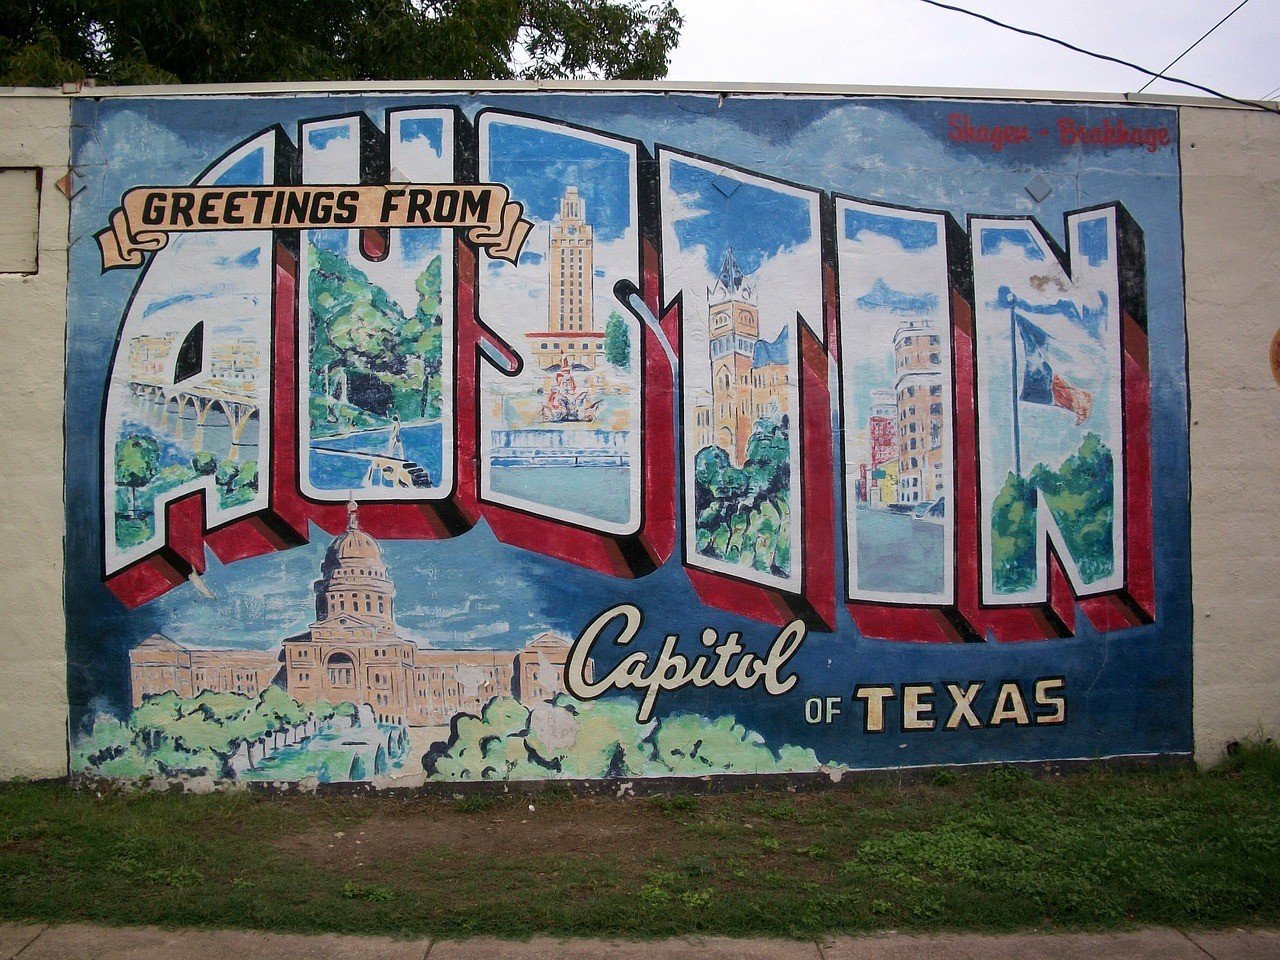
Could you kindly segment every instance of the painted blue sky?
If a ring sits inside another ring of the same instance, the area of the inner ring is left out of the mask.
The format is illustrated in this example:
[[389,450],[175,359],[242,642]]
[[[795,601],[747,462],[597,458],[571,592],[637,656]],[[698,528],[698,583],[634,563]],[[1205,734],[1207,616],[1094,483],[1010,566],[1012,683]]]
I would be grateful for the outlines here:
[[267,182],[265,166],[265,151],[258,149],[247,154],[216,178],[215,182],[219,184],[237,185],[244,184],[262,184]]
[[1008,286],[1000,286],[996,299],[987,305],[993,308],[1015,307],[1023,313],[1045,316],[1058,315],[1064,317],[1096,339],[1100,337],[1108,313],[1109,299],[1105,291],[1097,290],[1098,304],[1078,303],[1074,300],[1061,298],[1051,303],[1032,303],[1014,294]]
[[573,136],[568,132],[558,132],[495,120],[489,126],[489,180],[508,185],[514,198],[525,204],[527,217],[548,222],[558,215],[560,202],[567,186],[576,185],[585,202],[586,219],[592,226],[596,243],[606,243],[620,238],[630,224],[631,208],[630,157],[627,151]]
[[[1025,313],[1046,316],[1062,316],[1095,339],[1100,337],[1108,316],[1109,300],[1105,291],[1098,289],[1091,294],[1092,304],[1078,295],[1074,298],[1060,297],[1055,300],[1043,298],[1032,299],[1018,295],[1009,285],[1001,284],[998,289],[996,297],[986,305],[994,310],[1014,307]],[[982,227],[980,231],[979,244],[980,256],[984,258],[999,258],[1011,245],[1032,261],[1046,261],[1047,255],[1041,241],[1027,228]],[[1105,216],[1080,221],[1074,252],[1092,268],[1101,267],[1110,260],[1109,242],[1110,224]]]
[[[395,616],[406,635],[438,647],[518,648],[548,626],[576,630],[577,624],[552,615],[537,584],[536,560],[531,554],[501,545],[484,526],[467,534],[467,548],[406,541],[385,541],[380,545],[396,588]],[[203,580],[215,596],[208,598],[186,585],[155,600],[151,606],[166,624],[165,634],[186,644],[264,649],[276,645],[282,638],[305,630],[315,617],[313,582],[318,578],[321,563],[332,537],[314,528],[310,542],[297,548],[224,566],[212,558]]]
[[869,292],[857,299],[858,306],[870,310],[887,310],[896,315],[920,315],[932,313],[939,306],[937,294],[927,293],[912,294],[894,289],[887,284],[883,278],[878,278]]
[[[154,271],[139,285],[133,304],[132,317],[148,322],[147,327],[173,325],[184,329],[197,318],[210,320],[210,331],[217,339],[249,333],[246,323],[262,300],[259,296],[245,293],[244,288],[256,274],[265,250],[260,233],[221,234],[197,233],[177,236],[171,242],[167,255],[187,264],[186,270]],[[223,170],[215,176],[206,176],[207,182],[222,185],[253,185],[269,183],[268,152],[261,146],[244,145],[238,159],[222,161]],[[200,282],[191,280],[191,273],[202,278]],[[195,311],[207,311],[205,318]]]
[[433,256],[441,250],[443,231],[418,229],[398,231],[399,240],[403,245],[402,261],[408,263],[417,263],[425,261],[429,256]]
[[670,164],[670,189],[690,208],[698,212],[677,221],[673,226],[682,247],[705,246],[707,253],[706,269],[713,274],[717,273],[728,248],[732,247],[743,272],[749,275],[756,272],[764,261],[786,248],[803,244],[811,238],[811,205],[806,199],[753,182],[737,179],[729,172],[719,173],[672,158]]
[[1090,266],[1097,267],[1107,260],[1109,256],[1109,222],[1105,219],[1084,220],[1078,227],[1078,247],[1080,252],[1087,260]]
[[938,241],[938,228],[936,223],[907,217],[886,216],[859,209],[849,209],[845,211],[844,226],[847,239],[857,241],[863,232],[878,234],[897,241],[904,250],[914,251],[932,248]]
[[982,229],[980,239],[980,251],[982,256],[998,256],[1007,245],[1021,250],[1028,259],[1039,261],[1045,260],[1045,254],[1029,230],[1022,228],[988,228]]
[[427,146],[437,157],[441,155],[443,144],[443,120],[438,117],[417,117],[403,119],[400,124],[399,131],[399,138],[401,142],[406,144],[418,139],[424,140]]
[[312,147],[321,151],[335,140],[350,140],[350,129],[348,125],[327,126],[315,127],[307,131],[308,144]]
[[893,388],[896,373],[893,350],[894,331],[905,321],[926,318],[940,324],[945,323],[945,286],[939,286],[945,276],[945,249],[941,248],[940,222],[933,214],[923,218],[918,212],[884,207],[877,210],[839,206],[841,307],[846,323],[847,357],[851,367],[846,402],[853,406],[855,429],[867,429],[871,408],[870,390]]
[[[178,304],[194,302],[198,300],[215,298],[218,294],[207,292],[199,293],[186,293],[174,295],[155,300],[147,304],[141,313],[144,318]],[[233,258],[237,260],[241,258]]]

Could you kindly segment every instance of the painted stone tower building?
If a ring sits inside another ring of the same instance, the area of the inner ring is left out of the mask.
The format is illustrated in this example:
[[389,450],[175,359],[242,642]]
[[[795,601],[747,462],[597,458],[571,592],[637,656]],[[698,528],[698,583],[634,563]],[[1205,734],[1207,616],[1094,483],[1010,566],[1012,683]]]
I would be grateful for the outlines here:
[[713,443],[727,452],[735,466],[742,466],[746,459],[747,447],[755,422],[764,417],[780,420],[787,415],[790,382],[789,335],[785,327],[773,341],[761,340],[759,311],[754,284],[749,284],[729,247],[714,286],[707,290],[711,372],[710,409],[695,405],[695,421],[702,436],[704,419],[709,422]]
[[549,298],[547,331],[527,334],[537,367],[544,372],[559,369],[565,361],[572,368],[594,369],[603,358],[604,338],[595,328],[593,297],[594,289],[594,244],[592,226],[585,220],[585,205],[575,185],[567,187],[561,200],[558,218],[551,223],[548,262]]
[[714,286],[708,290],[708,299],[712,394],[712,418],[716,444],[726,451],[737,466],[744,463],[747,443],[754,423],[751,394],[751,377],[755,346],[759,338],[759,313],[753,285],[749,284],[729,247]]

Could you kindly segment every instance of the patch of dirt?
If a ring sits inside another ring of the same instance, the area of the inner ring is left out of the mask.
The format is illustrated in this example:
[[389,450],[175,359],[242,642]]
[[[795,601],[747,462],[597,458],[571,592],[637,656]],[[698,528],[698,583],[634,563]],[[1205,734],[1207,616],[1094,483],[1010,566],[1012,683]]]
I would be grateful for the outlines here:
[[687,841],[668,819],[645,803],[582,799],[543,804],[535,797],[509,799],[483,810],[462,812],[445,803],[425,801],[384,806],[364,800],[371,815],[362,822],[334,828],[332,823],[279,838],[274,846],[280,852],[341,875],[356,875],[372,862],[446,856],[453,851],[468,858],[503,859],[541,853],[568,857],[587,857],[607,852],[612,857],[645,858],[664,853],[677,857],[688,853]]

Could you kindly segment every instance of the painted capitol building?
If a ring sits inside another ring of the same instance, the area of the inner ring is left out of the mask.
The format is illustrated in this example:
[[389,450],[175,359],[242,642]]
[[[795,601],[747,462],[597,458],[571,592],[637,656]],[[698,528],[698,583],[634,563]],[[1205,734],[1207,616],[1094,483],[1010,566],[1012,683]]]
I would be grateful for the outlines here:
[[146,696],[171,691],[188,698],[205,691],[258,695],[271,684],[283,686],[298,703],[318,702],[367,704],[380,722],[418,726],[444,725],[460,712],[477,714],[492,697],[513,695],[526,705],[546,701],[563,691],[564,666],[571,646],[566,638],[552,632],[541,633],[519,651],[424,649],[398,635],[393,610],[395,591],[376,540],[359,528],[356,503],[348,503],[348,527],[329,545],[315,585],[316,619],[305,633],[283,639],[279,649],[263,651],[187,647],[156,633],[130,651],[131,702],[137,708]]

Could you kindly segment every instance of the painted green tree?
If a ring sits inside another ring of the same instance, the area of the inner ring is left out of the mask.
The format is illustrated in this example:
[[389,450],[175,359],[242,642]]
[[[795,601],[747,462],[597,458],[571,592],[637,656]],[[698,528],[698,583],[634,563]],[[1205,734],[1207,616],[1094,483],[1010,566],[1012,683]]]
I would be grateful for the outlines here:
[[406,355],[419,358],[423,366],[420,391],[418,417],[428,419],[440,417],[442,389],[441,379],[443,334],[441,313],[441,278],[442,264],[440,256],[435,256],[414,283],[420,298],[415,313],[403,323],[399,350]]
[[629,330],[622,316],[616,310],[611,312],[605,328],[605,337],[604,344],[606,361],[622,370],[629,370],[631,362],[631,343]]
[[284,746],[287,733],[301,730],[303,724],[314,721],[313,728],[336,717],[352,718],[357,710],[352,704],[333,705],[321,700],[304,706],[273,684],[256,697],[238,693],[204,691],[195,696],[183,698],[173,691],[148,696],[122,720],[104,713],[95,716],[91,728],[75,738],[72,756],[72,771],[98,776],[128,778],[213,775],[222,778],[232,777],[231,759],[238,754],[246,758],[250,769],[263,761],[265,755]]
[[159,472],[160,449],[157,441],[150,436],[134,434],[121,439],[116,443],[115,458],[115,483],[130,490],[130,505],[128,517],[135,520],[138,516],[137,491],[151,482]]
[[258,465],[256,460],[235,461],[228,458],[218,462],[212,475],[220,492],[219,502],[223,508],[243,504],[252,500],[258,491]]
[[408,318],[384,289],[344,258],[312,244],[308,250],[311,349],[309,379],[313,437],[386,426],[397,416],[403,424],[433,420],[440,416],[442,393],[441,378],[443,339],[441,308],[441,257],[435,255],[415,281],[419,299],[414,314]]
[[704,556],[785,577],[790,574],[790,446],[785,416],[781,421],[765,418],[758,420],[747,443],[746,459],[742,467],[735,467],[726,452],[718,446],[704,447],[695,458],[696,550]]
[[1114,467],[1111,449],[1092,431],[1084,436],[1079,448],[1055,470],[1038,463],[1027,478],[1010,473],[992,505],[992,582],[997,593],[1018,593],[1035,587],[1037,572],[1036,540],[1037,536],[1036,513],[1038,500],[1042,495],[1086,584],[1108,577],[1114,572]]
[[822,765],[814,751],[789,745],[771,748],[762,736],[742,726],[731,716],[708,717],[680,712],[643,723],[636,721],[637,701],[627,698],[610,698],[583,703],[561,693],[553,702],[529,707],[510,697],[494,698],[475,716],[466,714],[455,717],[448,742],[436,744],[422,760],[431,780],[512,780],[558,778],[589,779],[738,772],[760,773],[814,771]]
[[992,580],[994,589],[1002,594],[1020,592],[1034,587],[1036,576],[1036,513],[1037,491],[1029,479],[1010,472],[992,507]]
[[192,456],[192,468],[197,475],[206,476],[211,476],[216,474],[218,469],[218,464],[216,456],[212,452],[206,451],[199,451]]

